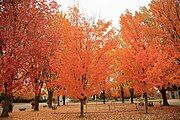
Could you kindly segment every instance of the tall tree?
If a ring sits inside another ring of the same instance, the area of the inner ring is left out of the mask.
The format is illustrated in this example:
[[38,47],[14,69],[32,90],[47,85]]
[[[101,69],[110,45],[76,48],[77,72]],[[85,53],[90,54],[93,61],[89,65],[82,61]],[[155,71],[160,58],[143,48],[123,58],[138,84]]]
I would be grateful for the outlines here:
[[155,58],[156,60],[158,54],[154,54],[154,53],[158,53],[156,47],[158,46],[153,42],[152,42],[150,38],[146,38],[147,34],[148,36],[147,30],[148,26],[149,25],[145,24],[143,16],[140,13],[136,12],[134,16],[129,12],[127,10],[126,14],[121,16],[121,20],[120,22],[122,26],[121,31],[121,35],[124,41],[125,41],[125,45],[121,48],[120,49],[118,54],[120,63],[120,71],[122,74],[119,78],[131,81],[132,85],[137,85],[137,83],[144,86],[142,89],[143,93],[144,91],[146,114],[147,112],[147,92],[149,88],[153,87],[153,83],[150,78],[147,74],[147,72],[151,67],[155,61]]
[[[41,64],[35,64],[39,59],[39,63],[43,60],[42,53],[42,48],[46,47],[42,45],[45,42],[41,39],[45,38],[45,32],[47,29],[48,23],[50,22],[49,19],[50,16],[57,7],[55,1],[49,1],[49,2],[37,0],[25,0],[21,1],[10,0],[6,0],[1,3],[0,24],[1,22],[0,37],[1,35],[0,46],[2,55],[0,57],[0,67],[1,65],[0,74],[1,79],[0,85],[2,89],[1,89],[5,94],[5,105],[3,108],[2,117],[8,117],[8,106],[13,89],[17,87],[21,87],[25,81],[30,81],[27,79],[35,79],[34,83],[38,83],[36,78],[32,76],[38,76],[35,68],[40,68]],[[36,52],[36,57],[35,55]]]
[[159,39],[160,49],[159,53],[160,53],[156,63],[155,63],[154,67],[150,73],[150,74],[155,76],[151,78],[156,79],[156,82],[160,84],[156,86],[158,87],[162,95],[163,101],[163,105],[169,105],[167,100],[166,93],[167,89],[174,84],[178,84],[179,83],[179,79],[178,75],[180,71],[178,70],[179,62],[179,45],[180,34],[178,29],[180,27],[178,23],[180,22],[179,13],[179,1],[177,0],[153,0],[150,5],[150,7],[151,17],[154,24],[150,27],[155,29],[156,31],[156,35],[152,30],[154,29],[151,29],[151,35],[152,35]]
[[84,104],[86,99],[96,93],[100,92],[100,88],[99,84],[105,82],[108,77],[110,73],[110,59],[107,54],[114,48],[115,44],[113,40],[113,29],[108,29],[110,25],[110,22],[104,22],[99,19],[97,24],[90,23],[86,18],[81,15],[77,7],[72,7],[69,14],[70,22],[63,25],[67,25],[64,30],[60,32],[61,34],[61,43],[59,47],[60,49],[55,56],[55,60],[54,58],[51,62],[56,64],[52,65],[57,69],[58,78],[60,83],[65,87],[67,92],[69,96],[79,100],[81,104],[80,108],[81,112],[80,116],[83,117],[84,115]]
[[[149,84],[158,87],[162,94],[163,100],[163,105],[168,105],[166,95],[166,91],[169,86],[173,84],[178,84],[178,79],[177,75],[179,72],[177,68],[179,63],[178,49],[179,45],[178,39],[179,39],[178,27],[177,23],[179,22],[179,18],[178,13],[179,13],[178,6],[178,0],[168,0],[164,1],[160,0],[153,0],[150,5],[150,10],[144,7],[142,8],[140,12],[136,12],[134,16],[128,12],[123,16],[121,16],[121,23],[122,27],[121,34],[127,45],[131,48],[133,53],[131,56],[135,56],[132,58],[140,65],[141,71],[140,75],[144,75],[144,80],[139,82],[141,82],[144,84]],[[131,70],[135,70],[134,68]],[[174,8],[171,10],[169,9]],[[130,67],[130,65],[127,66]]]

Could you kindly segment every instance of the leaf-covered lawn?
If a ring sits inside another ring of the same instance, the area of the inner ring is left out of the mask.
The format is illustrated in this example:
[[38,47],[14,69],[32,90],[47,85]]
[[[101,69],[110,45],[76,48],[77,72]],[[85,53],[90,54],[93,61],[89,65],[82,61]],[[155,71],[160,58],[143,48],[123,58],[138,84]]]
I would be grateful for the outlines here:
[[139,108],[138,112],[134,104],[128,104],[116,103],[114,104],[108,103],[104,105],[102,104],[88,103],[87,108],[87,110],[85,106],[85,112],[87,111],[84,118],[79,118],[79,104],[75,103],[76,104],[71,104],[64,106],[59,106],[55,112],[48,108],[44,108],[42,107],[41,106],[40,111],[36,112],[31,110],[32,109],[27,109],[26,111],[22,111],[14,110],[13,113],[10,113],[10,117],[5,119],[3,117],[3,120],[52,120],[132,120],[180,120],[180,107],[175,106],[165,107],[158,106],[158,105],[153,107],[149,107],[148,111],[149,113],[147,114],[143,111],[144,107],[139,107],[138,110]]

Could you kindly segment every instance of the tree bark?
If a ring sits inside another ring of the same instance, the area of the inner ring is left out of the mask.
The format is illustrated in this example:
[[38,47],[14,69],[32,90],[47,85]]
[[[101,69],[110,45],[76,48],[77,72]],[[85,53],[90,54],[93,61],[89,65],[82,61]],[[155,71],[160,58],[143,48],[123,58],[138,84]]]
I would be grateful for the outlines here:
[[106,99],[105,95],[105,91],[104,89],[102,94],[103,96],[103,104],[105,104],[105,99]]
[[93,100],[95,100],[96,96],[97,95],[93,95]]
[[58,95],[57,100],[57,106],[61,106],[60,105],[59,99],[60,100]]
[[9,113],[8,115],[9,111],[10,100],[9,96],[10,97],[7,93],[7,83],[5,83],[4,86],[5,90],[4,101],[2,108],[3,106],[3,110],[1,114],[1,117],[9,117]]
[[7,94],[5,94],[5,97],[4,102],[2,108],[3,106],[3,110],[1,116],[2,117],[9,117],[9,113],[8,115],[9,111],[9,105],[11,104],[10,101],[10,100]]
[[52,103],[53,95],[54,89],[53,91],[50,87],[50,89],[48,89],[48,100],[47,98],[48,102],[47,103],[49,108],[52,108]]
[[124,103],[124,91],[122,87],[121,90],[122,103]]
[[39,100],[40,96],[38,95],[36,96],[35,96],[34,109],[34,111],[39,111]]
[[9,111],[9,107],[8,103],[9,105],[8,101],[5,100],[4,102],[5,106],[4,104],[3,109],[1,116],[2,117],[9,117],[9,113],[8,115]]
[[148,103],[147,92],[145,92],[144,95],[145,107],[145,113],[148,113],[148,110],[147,112],[148,108]]
[[169,102],[168,104],[166,93],[167,89],[166,90],[163,86],[162,89],[160,91],[162,95],[163,102],[163,106],[169,106]]
[[62,96],[63,101],[63,105],[65,105],[65,98],[66,100],[65,95]]
[[[3,54],[3,51],[1,45],[0,48],[0,58]],[[2,41],[2,43],[3,43],[3,42]]]
[[131,103],[135,103],[133,101],[134,93],[134,89],[133,88],[129,89],[129,90],[131,98]]
[[84,102],[85,100],[84,99],[80,99],[80,117],[84,117]]
[[35,84],[39,87],[35,87],[39,89],[37,90],[39,91],[35,92],[35,101],[34,104],[35,102],[34,107],[34,111],[39,111],[39,100],[41,93],[41,89],[43,85],[43,82],[38,83],[40,84]]

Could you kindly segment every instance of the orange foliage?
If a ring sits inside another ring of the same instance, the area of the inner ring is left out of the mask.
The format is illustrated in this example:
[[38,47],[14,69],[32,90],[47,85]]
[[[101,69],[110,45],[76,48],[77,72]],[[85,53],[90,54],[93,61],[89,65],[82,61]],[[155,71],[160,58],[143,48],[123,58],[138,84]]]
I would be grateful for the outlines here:
[[[117,82],[115,87],[120,86],[128,89],[133,87],[137,94],[146,92],[154,87],[162,87],[179,83],[179,79],[180,70],[178,69],[179,65],[179,40],[180,32],[179,15],[178,11],[179,5],[179,0],[152,0],[151,4],[149,5],[150,9],[144,7],[133,15],[128,11],[123,15],[121,15],[120,20],[121,27],[120,36],[115,36],[115,31],[111,25],[111,22],[106,22],[102,20],[94,21],[87,20],[79,10],[77,7],[71,7],[68,13],[57,13],[57,4],[52,0],[47,1],[45,0],[16,0],[6,0],[1,3],[2,9],[0,15],[0,38],[0,92],[12,93],[13,90],[23,91],[27,90],[23,87],[31,83],[36,93],[41,91],[40,90],[45,82],[47,88],[53,87],[57,90],[57,94],[65,94],[75,98],[82,99],[98,93],[105,89],[109,90],[112,86],[109,83],[113,77]],[[115,89],[114,96],[117,96],[117,92]],[[116,40],[120,40],[118,47]],[[53,73],[53,79],[51,75],[51,73]]]
[[[134,16],[128,11],[122,16],[120,22],[122,26],[121,30],[121,34],[122,38],[125,42],[121,48],[117,49],[114,54],[117,58],[119,62],[119,66],[118,70],[121,74],[119,78],[120,81],[129,81],[133,87],[138,89],[142,87],[142,90],[138,90],[144,92],[153,87],[154,86],[158,87],[170,84],[177,84],[179,79],[178,75],[179,73],[178,66],[179,62],[178,47],[179,49],[178,36],[179,36],[178,29],[179,28],[178,24],[174,25],[179,21],[177,18],[178,12],[176,15],[177,5],[177,0],[166,0],[166,2],[159,0],[154,0],[150,5],[150,12],[144,7],[140,12],[136,12]],[[170,8],[174,8],[171,12]]]
[[17,0],[6,0],[1,3],[0,24],[1,25],[0,34],[1,39],[0,42],[0,53],[1,51],[0,59],[0,88],[4,87],[1,92],[5,92],[7,94],[11,93],[13,89],[17,87],[21,88],[28,82],[32,83],[36,91],[38,86],[34,84],[39,84],[42,79],[42,73],[43,69],[47,68],[50,50],[49,39],[50,38],[49,31],[49,27],[51,20],[52,14],[56,12],[57,6],[55,2],[50,0],[51,1],[31,0],[25,0],[21,1]]
[[63,30],[59,31],[61,42],[58,46],[59,47],[51,61],[53,68],[56,69],[59,83],[65,89],[69,96],[80,99],[83,99],[92,95],[98,92],[100,92],[100,88],[102,88],[107,79],[111,72],[110,60],[113,59],[108,57],[108,53],[115,47],[115,43],[113,40],[113,31],[110,27],[110,22],[104,22],[100,19],[97,24],[93,24],[93,25],[82,16],[80,16],[79,10],[75,7],[70,9],[69,17],[71,18],[69,23],[67,20],[62,23],[62,29]]

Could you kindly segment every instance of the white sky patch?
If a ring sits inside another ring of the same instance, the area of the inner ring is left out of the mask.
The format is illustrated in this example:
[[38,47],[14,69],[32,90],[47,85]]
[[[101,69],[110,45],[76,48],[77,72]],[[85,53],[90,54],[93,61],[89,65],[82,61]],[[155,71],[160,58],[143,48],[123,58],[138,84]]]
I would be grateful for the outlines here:
[[141,5],[142,6],[146,6],[152,1],[150,0],[57,0],[58,4],[60,4],[63,11],[65,11],[69,8],[67,7],[74,4],[74,3],[78,3],[81,11],[82,12],[89,17],[93,17],[103,19],[107,21],[112,20],[113,24],[114,27],[119,28],[119,18],[122,13],[127,9],[131,11],[131,12],[138,11]]

